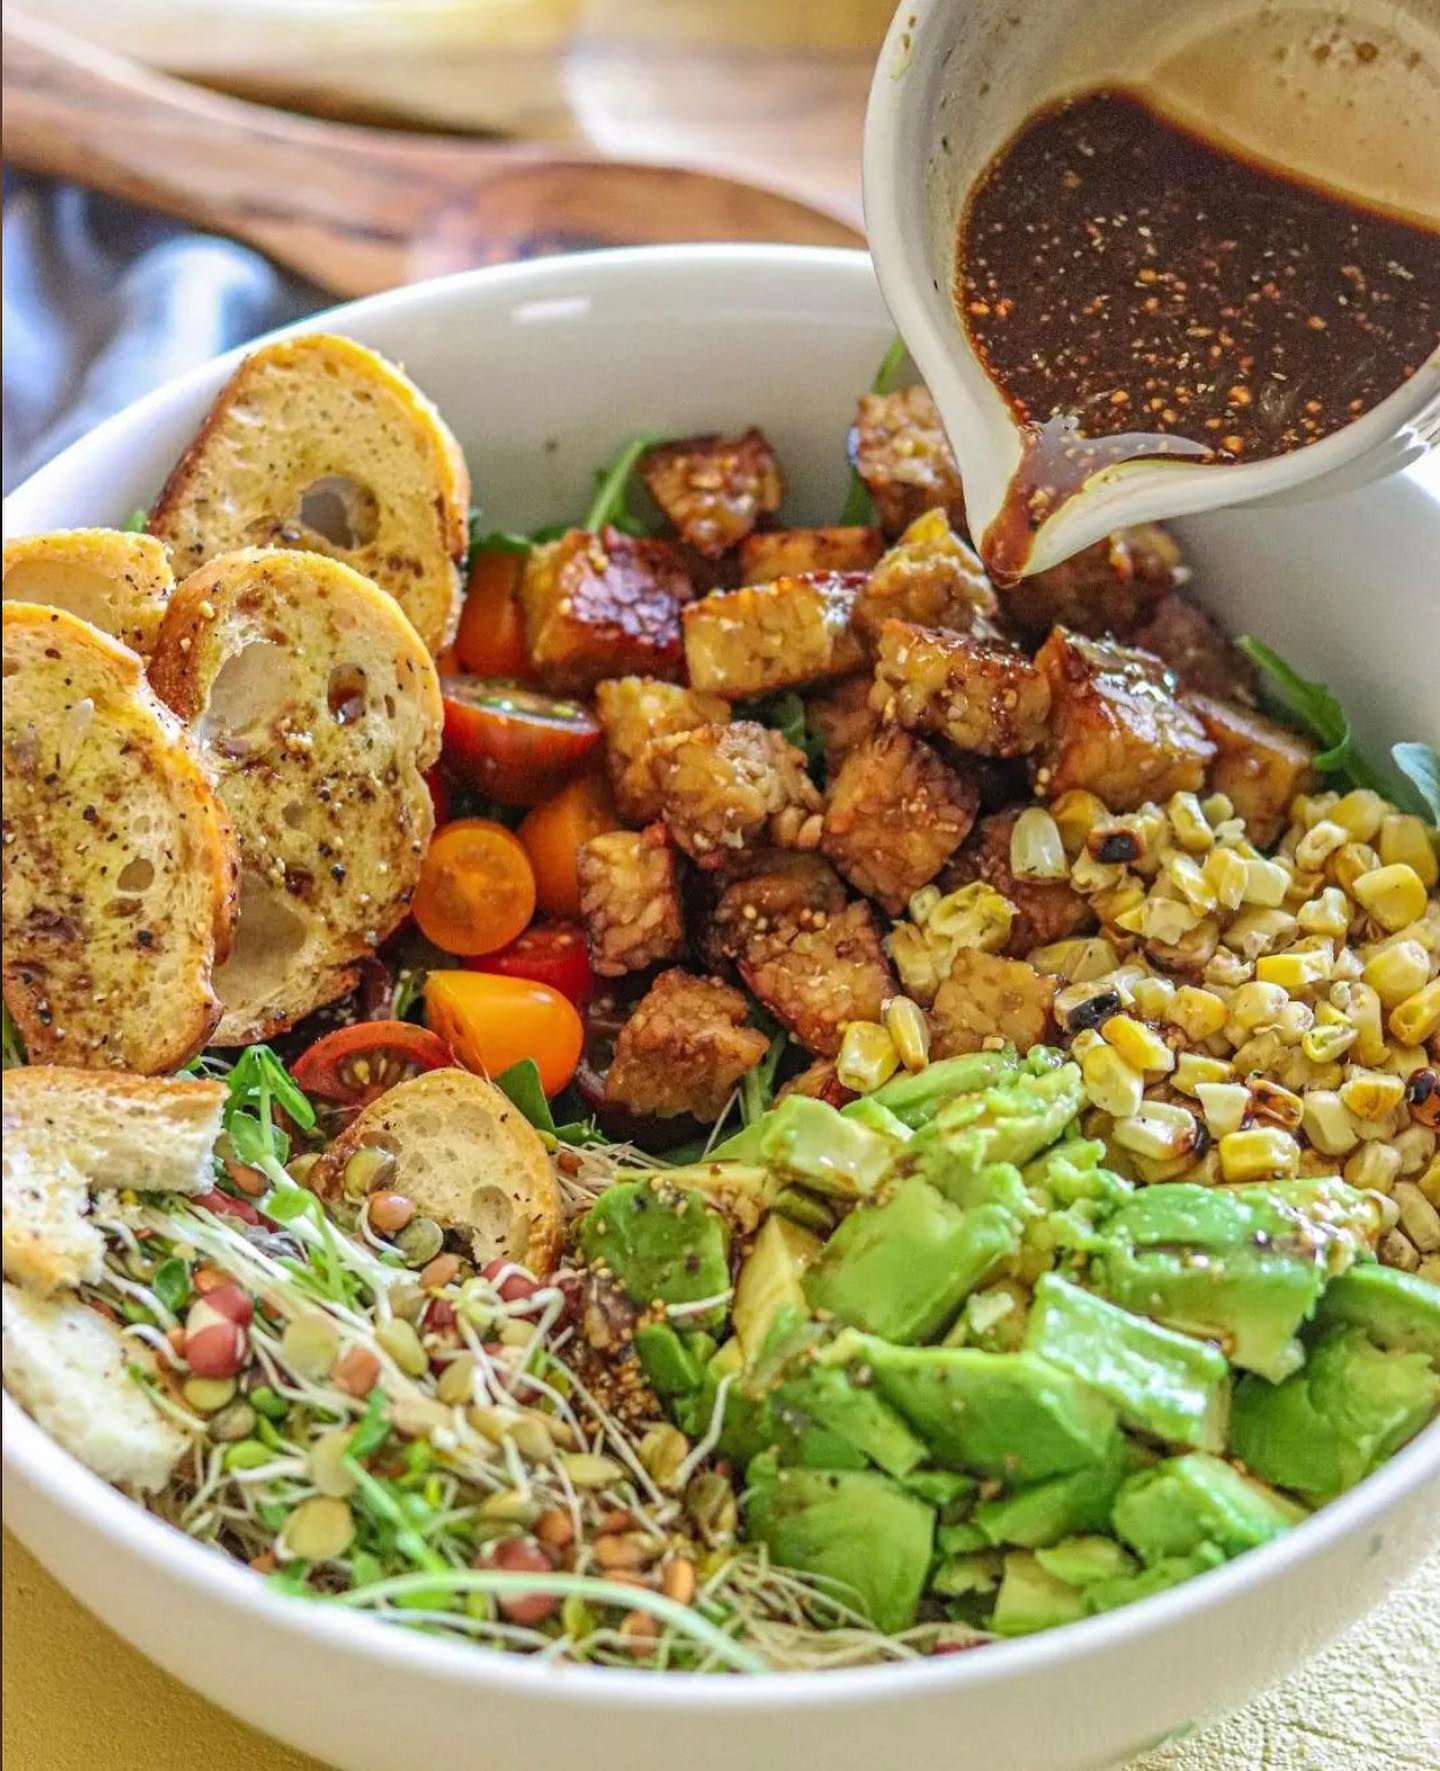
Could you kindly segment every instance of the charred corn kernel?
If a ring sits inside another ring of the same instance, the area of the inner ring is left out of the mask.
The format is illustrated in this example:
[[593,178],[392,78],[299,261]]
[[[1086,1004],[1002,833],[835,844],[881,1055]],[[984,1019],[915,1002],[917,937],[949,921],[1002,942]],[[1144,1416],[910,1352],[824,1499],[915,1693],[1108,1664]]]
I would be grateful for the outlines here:
[[1191,853],[1206,853],[1214,844],[1214,835],[1197,796],[1190,792],[1177,792],[1167,802],[1166,811],[1176,840],[1182,848]]
[[1073,856],[1081,852],[1091,829],[1110,816],[1108,809],[1097,796],[1082,790],[1073,790],[1062,794],[1051,804],[1050,811],[1059,831],[1067,853]]
[[1093,981],[1103,977],[1118,965],[1118,955],[1110,942],[1102,937],[1086,937],[1063,940],[1032,949],[1027,956],[1028,963],[1044,975],[1059,977],[1073,983]]
[[1219,1138],[1220,1167],[1226,1182],[1233,1183],[1295,1174],[1299,1168],[1300,1148],[1292,1134],[1275,1127],[1259,1126],[1231,1132]]
[[1358,1032],[1330,1002],[1324,1002],[1316,1006],[1313,1026],[1301,1037],[1301,1047],[1306,1057],[1316,1064],[1334,1063],[1354,1045]]
[[1220,927],[1215,918],[1209,917],[1202,920],[1178,941],[1161,945],[1157,951],[1157,943],[1150,943],[1150,951],[1157,964],[1163,964],[1169,969],[1189,973],[1200,971],[1208,965],[1216,952],[1220,936]]
[[1169,1073],[1175,1067],[1175,1054],[1154,1029],[1128,1015],[1116,1015],[1104,1022],[1100,1029],[1103,1039],[1118,1052],[1132,1068],[1143,1073],[1161,1075]]
[[1186,1051],[1178,1055],[1175,1069],[1170,1080],[1175,1089],[1195,1097],[1199,1085],[1227,1082],[1234,1077],[1234,1066],[1226,1061],[1193,1051]]
[[836,1076],[841,1085],[860,1094],[866,1094],[879,1087],[893,1075],[901,1061],[895,1040],[886,1028],[874,1022],[853,1021],[846,1026],[836,1064]]
[[1175,993],[1176,986],[1167,978],[1156,975],[1147,975],[1136,980],[1131,992],[1131,1004],[1138,1015],[1151,1020],[1162,1019],[1171,999]]
[[1189,1110],[1177,1104],[1147,1100],[1135,1114],[1117,1119],[1112,1131],[1112,1139],[1123,1148],[1151,1161],[1168,1162],[1192,1152],[1196,1146],[1199,1135],[1196,1119]]
[[1268,1077],[1256,1077],[1249,1084],[1253,1114],[1259,1119],[1288,1131],[1299,1129],[1303,1115],[1303,1100],[1299,1094]]
[[1224,1000],[1214,992],[1191,985],[1182,985],[1175,992],[1165,1010],[1164,1020],[1180,1029],[1187,1039],[1199,1043],[1219,1033],[1227,1023],[1229,1011]]
[[1391,1142],[1399,1160],[1399,1174],[1405,1177],[1417,1176],[1423,1173],[1434,1158],[1438,1141],[1436,1132],[1422,1125],[1412,1123],[1399,1132]]
[[1242,896],[1243,902],[1264,908],[1276,908],[1283,903],[1290,880],[1290,871],[1277,861],[1257,857],[1244,860],[1245,884]]
[[1227,948],[1222,947],[1217,949],[1205,965],[1203,975],[1204,983],[1211,988],[1223,990],[1234,990],[1253,976],[1253,963]]
[[1402,939],[1387,945],[1374,953],[1365,961],[1363,975],[1365,980],[1375,991],[1384,1007],[1394,1008],[1424,986],[1429,976],[1429,956],[1418,940]]
[[1257,982],[1277,984],[1289,993],[1300,994],[1329,980],[1334,958],[1326,948],[1293,949],[1286,952],[1261,956],[1256,963]]
[[1255,1072],[1278,1072],[1288,1050],[1275,1031],[1265,1030],[1251,1036],[1235,1049],[1232,1060],[1239,1075],[1248,1075]]
[[1421,1254],[1433,1254],[1440,1250],[1440,1213],[1412,1181],[1400,1181],[1395,1187],[1393,1195],[1398,1208],[1400,1226],[1411,1242]]
[[1222,792],[1215,792],[1205,797],[1201,802],[1201,808],[1207,820],[1212,827],[1234,816],[1234,805],[1230,798]]
[[1334,886],[1327,886],[1314,898],[1298,907],[1296,911],[1297,922],[1306,933],[1341,939],[1347,934],[1350,920],[1350,905],[1343,891]]
[[1068,875],[1069,865],[1059,827],[1051,813],[1041,806],[1033,805],[1021,812],[1012,828],[1010,846],[1010,869],[1017,877],[1046,880],[1064,879]]
[[1141,1071],[1132,1065],[1112,1046],[1102,1042],[1086,1051],[1081,1061],[1082,1078],[1087,1099],[1095,1106],[1118,1119],[1129,1117],[1139,1110],[1144,1094],[1144,1079]]
[[904,996],[897,996],[887,1002],[884,1009],[884,1023],[901,1062],[908,1071],[917,1072],[925,1068],[929,1059],[931,1036],[929,1024],[923,1012],[913,1000]]
[[1404,1084],[1400,1076],[1353,1066],[1339,1092],[1341,1100],[1356,1118],[1368,1121],[1380,1120],[1392,1114],[1404,1099]]
[[1295,859],[1298,866],[1307,870],[1319,869],[1345,843],[1354,839],[1354,834],[1332,819],[1322,819],[1310,828],[1295,846]]
[[1248,876],[1247,863],[1232,850],[1216,848],[1208,855],[1202,870],[1205,878],[1215,894],[1217,906],[1231,910],[1238,910],[1244,899]]
[[1426,908],[1426,888],[1417,871],[1407,863],[1396,863],[1371,869],[1359,875],[1350,888],[1351,894],[1383,928],[1393,933],[1422,916]]
[[1380,1065],[1386,1060],[1387,1047],[1383,1026],[1381,1001],[1375,989],[1366,983],[1341,983],[1333,984],[1329,996],[1330,1003],[1343,1014],[1356,1031],[1357,1037],[1353,1050],[1357,1060],[1368,1065]]
[[1125,868],[1119,865],[1098,862],[1086,851],[1082,850],[1072,864],[1070,882],[1075,889],[1087,895],[1118,890],[1126,885],[1128,877]]
[[1368,789],[1357,789],[1344,794],[1328,813],[1328,818],[1345,829],[1351,839],[1368,843],[1373,842],[1380,830],[1389,807],[1380,794]]
[[1432,1159],[1423,1172],[1416,1177],[1416,1184],[1427,1199],[1440,1209],[1440,1161]]
[[1189,853],[1173,852],[1165,856],[1162,864],[1166,878],[1193,910],[1203,914],[1215,909],[1218,901],[1216,889],[1200,864]]
[[1298,1000],[1290,1000],[1281,1011],[1276,1022],[1275,1030],[1287,1046],[1296,1046],[1313,1024],[1314,1016],[1312,1008],[1305,1002]]
[[1440,881],[1440,862],[1429,830],[1420,818],[1409,814],[1389,813],[1383,818],[1379,832],[1378,851],[1382,863],[1387,865],[1402,864],[1410,866],[1418,875],[1427,889],[1433,889]]
[[1195,1093],[1200,1102],[1206,1126],[1212,1136],[1218,1139],[1237,1132],[1243,1125],[1251,1106],[1249,1090],[1242,1084],[1231,1082],[1201,1082],[1196,1085]]
[[1290,945],[1298,933],[1298,923],[1292,915],[1278,908],[1248,907],[1234,917],[1224,935],[1225,945],[1249,960],[1254,960],[1264,954],[1275,952]]
[[1288,998],[1287,991],[1278,983],[1256,979],[1236,989],[1230,1004],[1229,1026],[1248,1032],[1274,1025],[1287,1004]]
[[1344,1155],[1355,1147],[1359,1139],[1351,1115],[1337,1092],[1326,1089],[1310,1089],[1304,1093],[1301,1128],[1315,1149],[1330,1157]]
[[1408,1045],[1420,1044],[1440,1032],[1440,977],[1437,977],[1393,1008],[1388,1016],[1387,1025],[1395,1038]]
[[1344,1179],[1357,1189],[1389,1193],[1400,1176],[1400,1156],[1389,1145],[1377,1142],[1364,1142],[1348,1159],[1343,1170]]
[[[1182,940],[1200,921],[1200,915],[1186,903],[1152,893],[1116,912],[1096,898],[1095,906],[1102,919],[1127,932],[1136,934],[1147,940],[1169,945]],[[1118,894],[1106,894],[1106,898],[1114,898],[1118,903]]]
[[1380,1242],[1377,1251],[1381,1264],[1407,1272],[1416,1272],[1421,1264],[1421,1257],[1407,1237],[1397,1229],[1392,1229]]

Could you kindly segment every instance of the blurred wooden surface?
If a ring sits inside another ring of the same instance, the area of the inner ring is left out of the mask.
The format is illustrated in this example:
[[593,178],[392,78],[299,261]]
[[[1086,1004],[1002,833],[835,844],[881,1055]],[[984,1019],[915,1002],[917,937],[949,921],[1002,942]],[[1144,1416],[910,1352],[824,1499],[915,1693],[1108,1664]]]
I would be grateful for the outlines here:
[[68,37],[11,6],[5,13],[3,143],[6,160],[23,168],[68,179],[155,207],[193,223],[247,241],[338,295],[355,295],[477,264],[585,247],[684,240],[755,240],[855,245],[859,236],[848,222],[789,195],[714,170],[608,158],[580,148],[401,133],[305,118],[205,91]]

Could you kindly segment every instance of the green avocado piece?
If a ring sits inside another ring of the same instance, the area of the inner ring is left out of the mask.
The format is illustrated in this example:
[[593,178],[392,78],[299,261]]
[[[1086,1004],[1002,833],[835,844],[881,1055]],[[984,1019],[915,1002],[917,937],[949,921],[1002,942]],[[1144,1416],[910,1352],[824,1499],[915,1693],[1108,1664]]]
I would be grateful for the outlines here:
[[841,1110],[845,1120],[871,1130],[887,1138],[897,1146],[907,1144],[913,1134],[911,1128],[871,1095],[861,1097]]
[[1218,1453],[1224,1449],[1230,1404],[1229,1366],[1222,1353],[1210,1343],[1176,1333],[1085,1290],[1052,1272],[1039,1277],[1026,1329],[1025,1346],[1096,1388],[1115,1405],[1125,1426],[1170,1442]]
[[841,1224],[805,1277],[805,1291],[811,1306],[851,1325],[900,1343],[924,1342],[942,1333],[968,1293],[1019,1247],[1015,1221],[1001,1208],[990,1206],[963,1213],[922,1180],[902,1182],[882,1205],[856,1207]]
[[703,1380],[703,1365],[670,1324],[662,1322],[646,1322],[637,1327],[634,1336],[635,1351],[654,1391],[663,1398],[686,1394],[698,1390]]
[[[912,1129],[924,1124],[947,1102],[958,1096],[974,1094],[997,1085],[1019,1073],[1020,1064],[1013,1052],[980,1052],[937,1061],[916,1073],[900,1073],[866,1098],[882,1105]],[[860,1103],[850,1103],[841,1112],[852,1117]]]
[[912,1624],[931,1563],[935,1520],[933,1510],[887,1477],[874,1472],[842,1472],[778,1467],[763,1458],[750,1472],[752,1485],[745,1501],[748,1538],[765,1545],[775,1563],[838,1582],[843,1596],[860,1610],[876,1629],[893,1634]]
[[959,1521],[952,1523],[939,1523],[936,1533],[936,1555],[942,1558],[992,1549],[994,1545],[979,1526],[970,1521]]
[[949,1598],[993,1592],[999,1584],[1002,1571],[1002,1559],[992,1549],[945,1556],[939,1561],[929,1577],[928,1589],[936,1595]]
[[[956,1521],[975,1498],[979,1486],[974,1479],[960,1472],[930,1468],[915,1469],[902,1479],[902,1485],[930,1505],[938,1509],[942,1520]],[[948,1525],[942,1523],[941,1530],[949,1529]],[[966,1547],[979,1547],[973,1543]]]
[[848,1438],[811,1415],[778,1406],[776,1393],[767,1387],[755,1389],[746,1376],[745,1361],[737,1338],[720,1347],[705,1369],[701,1388],[671,1404],[677,1423],[694,1439],[708,1431],[714,1418],[722,1381],[728,1379],[716,1450],[742,1466],[763,1453],[773,1453],[783,1463],[821,1469],[860,1470],[869,1467],[865,1453]]
[[1111,1610],[1173,1587],[1222,1565],[1227,1558],[1215,1544],[1203,1543],[1187,1555],[1165,1558],[1146,1568],[1093,1582],[1082,1587],[1087,1613],[1096,1614]]
[[1138,1191],[1112,1214],[1091,1246],[1090,1277],[1096,1289],[1122,1307],[1183,1332],[1219,1340],[1232,1363],[1278,1382],[1297,1369],[1304,1357],[1296,1332],[1313,1311],[1328,1279],[1348,1266],[1363,1248],[1370,1207],[1359,1193],[1338,1180],[1320,1179],[1220,1189],[1185,1183],[1158,1184]]
[[833,1351],[869,1368],[877,1390],[907,1418],[940,1462],[1021,1484],[1103,1463],[1112,1453],[1116,1424],[1115,1409],[1095,1391],[1033,1353],[995,1354],[968,1348],[896,1346],[871,1336],[844,1336]]
[[1440,1285],[1394,1268],[1370,1262],[1356,1265],[1326,1286],[1315,1319],[1321,1329],[1347,1323],[1362,1328],[1376,1345],[1386,1350],[1421,1353],[1440,1369]]
[[782,1183],[800,1184],[820,1193],[848,1200],[869,1196],[889,1171],[901,1143],[852,1117],[848,1118],[824,1101],[795,1093],[787,1097],[763,1117],[758,1157]]
[[1313,1348],[1305,1368],[1276,1387],[1249,1377],[1237,1388],[1231,1428],[1233,1451],[1258,1477],[1319,1503],[1354,1485],[1418,1433],[1440,1406],[1440,1378],[1423,1352],[1388,1351],[1375,1345],[1362,1327],[1343,1325],[1331,1329]]
[[898,1412],[872,1389],[856,1383],[851,1372],[839,1366],[812,1364],[800,1374],[782,1383],[773,1394],[777,1420],[802,1436],[813,1422],[847,1443],[890,1476],[905,1477],[926,1459],[927,1447]]
[[1034,1633],[1078,1620],[1086,1614],[1085,1598],[1081,1590],[1057,1578],[1043,1567],[1030,1551],[1013,1551],[1005,1556],[1003,1576],[990,1623],[991,1630],[997,1635],[1009,1637]]
[[917,1131],[904,1152],[903,1165],[907,1172],[919,1175],[947,1193],[990,1163],[1026,1164],[1059,1139],[1084,1104],[1079,1067],[1064,1063],[1036,1074],[1023,1069],[996,1086],[949,1101]]
[[[641,1305],[691,1303],[728,1293],[730,1282],[729,1253],[730,1235],[726,1222],[695,1192],[642,1181],[612,1184],[601,1193],[582,1223],[580,1243],[585,1260],[592,1265],[604,1264],[630,1299]],[[689,1317],[689,1327],[706,1328],[724,1321],[724,1305],[718,1303],[714,1310]]]
[[1132,1557],[1112,1538],[1100,1534],[1068,1537],[1050,1546],[1035,1549],[1035,1559],[1046,1572],[1070,1585],[1085,1588],[1098,1581],[1119,1579],[1136,1573],[1136,1565]]
[[1103,1166],[1107,1148],[1101,1140],[1070,1137],[1039,1155],[1023,1167],[1023,1177],[1028,1190],[1044,1205],[1066,1209],[1083,1204],[1089,1206],[1112,1206],[1120,1204],[1136,1190],[1132,1184]]
[[990,1543],[1032,1548],[1047,1547],[1074,1533],[1101,1530],[1108,1527],[1112,1503],[1130,1468],[1124,1438],[1117,1433],[1103,1462],[1042,1480],[977,1504],[974,1521]]
[[787,1219],[772,1213],[764,1222],[737,1276],[732,1307],[732,1323],[748,1363],[756,1361],[779,1314],[786,1309],[809,1315],[803,1283],[804,1272],[820,1254],[822,1245],[818,1237]]
[[1114,1534],[1135,1551],[1147,1565],[1192,1554],[1202,1543],[1214,1543],[1227,1558],[1278,1536],[1305,1515],[1303,1510],[1209,1453],[1193,1452],[1169,1459],[1126,1478],[1115,1499],[1112,1512]]

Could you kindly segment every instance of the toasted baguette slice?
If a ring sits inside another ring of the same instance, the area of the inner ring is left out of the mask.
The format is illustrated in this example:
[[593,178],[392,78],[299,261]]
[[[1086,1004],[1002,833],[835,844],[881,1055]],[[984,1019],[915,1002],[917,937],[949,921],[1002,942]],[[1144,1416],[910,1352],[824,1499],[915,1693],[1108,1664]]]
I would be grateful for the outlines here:
[[74,529],[24,537],[3,544],[3,599],[61,608],[95,626],[148,658],[174,584],[166,546],[154,536],[107,529]]
[[215,1041],[231,1046],[269,1037],[352,986],[356,963],[391,932],[409,908],[433,825],[433,806],[422,776],[439,754],[442,714],[438,677],[427,650],[395,602],[349,566],[323,556],[279,549],[253,549],[220,556],[181,583],[170,602],[150,670],[157,691],[190,727],[237,829],[241,860],[240,914],[233,951],[215,979],[225,1010]]
[[177,577],[185,576],[218,554],[247,546],[280,545],[328,553],[375,580],[399,602],[432,654],[447,646],[458,618],[461,564],[466,549],[469,481],[460,447],[429,400],[393,364],[349,339],[321,334],[275,341],[247,357],[218,396],[195,440],[172,472],[150,519],[150,533],[171,544]]
[[4,604],[3,776],[5,816],[2,988],[32,1060],[151,1073],[174,1071],[202,1048],[221,1015],[211,973],[228,949],[237,896],[237,855],[230,825],[191,741],[149,687],[138,655],[66,611],[15,602]]
[[149,1363],[150,1355],[140,1342],[125,1339],[116,1325],[75,1298],[41,1299],[6,1283],[3,1288],[3,1373],[6,1386],[45,1432],[98,1476],[145,1492],[162,1489],[188,1445],[184,1434],[160,1413],[127,1369],[133,1363]]
[[337,1197],[342,1192],[345,1164],[359,1148],[376,1148],[394,1155],[397,1167],[384,1184],[414,1200],[419,1210],[461,1241],[478,1265],[498,1257],[515,1261],[537,1276],[548,1275],[558,1258],[563,1226],[562,1198],[549,1156],[534,1129],[504,1093],[483,1078],[456,1067],[424,1073],[391,1088],[357,1116],[312,1171],[309,1183],[324,1196]]
[[172,1077],[156,1078],[40,1065],[9,1069],[3,1081],[3,1257],[6,1276],[42,1293],[100,1278],[103,1240],[86,1215],[91,1192],[104,1188],[196,1193],[213,1186],[213,1150],[220,1131],[226,1088],[217,1081]]

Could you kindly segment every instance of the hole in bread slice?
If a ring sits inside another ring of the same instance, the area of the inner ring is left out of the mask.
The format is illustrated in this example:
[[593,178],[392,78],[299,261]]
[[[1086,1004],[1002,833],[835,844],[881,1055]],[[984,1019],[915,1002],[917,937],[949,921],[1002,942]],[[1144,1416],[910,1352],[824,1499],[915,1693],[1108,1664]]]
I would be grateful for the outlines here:
[[217,992],[231,1014],[261,1013],[287,978],[306,942],[306,921],[283,891],[252,872],[241,872],[239,916],[231,952],[214,974]]
[[301,493],[293,526],[334,547],[347,550],[366,546],[374,539],[379,527],[379,503],[372,489],[345,475],[329,474],[315,480]]
[[202,743],[213,744],[231,756],[243,755],[290,707],[292,676],[284,647],[258,639],[241,647],[223,662],[212,684],[206,708],[196,728]]

